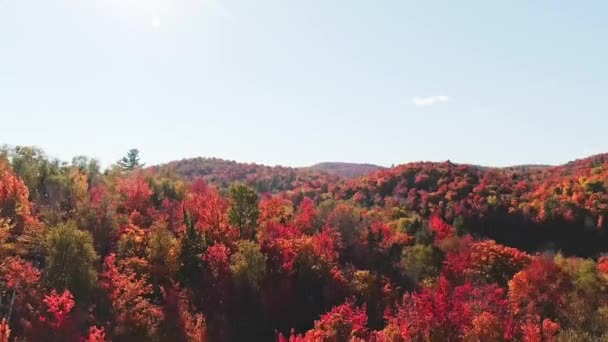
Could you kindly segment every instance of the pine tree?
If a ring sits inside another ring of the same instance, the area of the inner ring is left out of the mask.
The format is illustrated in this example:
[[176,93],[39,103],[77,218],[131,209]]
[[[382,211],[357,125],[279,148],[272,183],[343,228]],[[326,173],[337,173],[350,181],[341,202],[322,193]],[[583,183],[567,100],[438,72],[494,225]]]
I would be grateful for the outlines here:
[[121,168],[124,171],[132,171],[139,168],[140,168],[146,165],[144,164],[140,164],[139,151],[138,149],[132,149],[128,151],[127,155],[117,162],[117,163]]
[[255,191],[246,185],[240,184],[233,184],[230,188],[229,193],[231,204],[228,213],[229,220],[232,225],[238,228],[242,239],[255,239],[255,230],[259,216],[258,201],[258,197]]
[[203,237],[199,230],[197,229],[190,213],[184,210],[184,218],[186,229],[184,236],[182,236],[179,257],[179,270],[178,276],[180,281],[183,286],[195,285],[200,278],[203,270],[202,257],[205,250],[205,242]]

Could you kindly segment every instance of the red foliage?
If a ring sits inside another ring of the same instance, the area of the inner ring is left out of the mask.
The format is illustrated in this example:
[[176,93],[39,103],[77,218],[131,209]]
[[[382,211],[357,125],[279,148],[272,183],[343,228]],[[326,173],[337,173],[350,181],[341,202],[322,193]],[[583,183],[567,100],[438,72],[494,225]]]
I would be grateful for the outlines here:
[[148,211],[151,207],[151,196],[153,192],[150,188],[149,184],[142,173],[139,173],[131,177],[120,178],[118,182],[118,193],[122,195],[122,205],[125,214],[129,214],[134,211],[144,214],[148,214]]
[[105,260],[105,270],[102,275],[103,285],[106,290],[114,310],[118,334],[133,331],[154,332],[163,317],[162,311],[158,306],[151,304],[147,297],[152,294],[152,286],[148,284],[145,276],[139,276],[132,270],[128,267],[119,265],[114,254],[110,254]]
[[450,226],[437,215],[433,215],[429,220],[429,227],[432,232],[434,232],[436,242],[440,241],[448,237],[455,235],[455,231],[454,227]]
[[238,238],[239,234],[237,230],[229,226],[227,214],[228,202],[220,196],[215,188],[207,186],[204,182],[199,180],[193,186],[190,192],[187,193],[183,203],[184,208],[190,213],[197,227],[210,242],[219,242],[231,246]]
[[88,335],[84,342],[106,342],[105,330],[103,327],[99,328],[95,326],[93,326],[89,328]]
[[32,214],[30,202],[28,201],[29,193],[27,187],[21,179],[13,173],[9,166],[0,159],[0,229],[6,223],[9,225],[11,234],[16,235],[21,235],[27,225],[37,226],[39,223]]
[[[398,331],[402,339],[409,340],[458,340],[459,337],[476,330],[483,331],[488,328],[488,324],[499,330],[501,336],[507,335],[510,330],[508,304],[504,290],[494,285],[485,285],[476,287],[469,283],[454,287],[445,277],[440,277],[437,285],[424,288],[421,292],[405,295],[402,303],[395,314],[387,315],[388,330]],[[480,317],[484,312],[492,315],[492,323],[487,322],[490,316]]]
[[360,308],[351,303],[346,303],[335,307],[327,313],[322,315],[319,320],[315,321],[314,328],[306,332],[304,336],[292,334],[288,340],[280,333],[278,337],[278,341],[301,342],[330,341],[338,341],[365,340],[369,338],[369,331],[367,327],[367,316],[364,308]]
[[217,244],[209,247],[203,256],[203,260],[207,265],[211,273],[214,278],[218,278],[227,276],[230,272],[230,266],[229,261],[230,251],[225,245],[221,244]]
[[383,222],[377,221],[372,224],[371,226],[361,238],[363,243],[369,247],[367,248],[372,248],[377,245],[384,249],[388,249],[395,245],[407,245],[411,239],[406,233],[396,231]]
[[9,341],[11,330],[5,318],[4,317],[0,323],[0,342],[9,342]]
[[[207,340],[228,340],[233,336],[230,329],[259,323],[262,337],[252,333],[251,340],[268,338],[269,328],[307,330],[315,317],[314,327],[300,336],[292,332],[289,341],[399,340],[476,341],[513,340],[552,341],[560,330],[590,330],[593,339],[605,333],[605,327],[589,329],[586,325],[598,323],[607,306],[608,257],[599,258],[596,275],[588,262],[578,274],[578,262],[557,265],[550,259],[525,253],[489,240],[475,241],[471,236],[457,237],[455,226],[536,249],[537,236],[545,232],[557,246],[578,244],[578,238],[568,242],[569,234],[581,234],[585,239],[573,250],[594,255],[603,251],[602,239],[590,241],[594,237],[604,238],[608,211],[608,155],[602,155],[556,167],[517,167],[496,169],[446,163],[413,163],[379,171],[360,178],[340,182],[324,173],[211,160],[192,162],[209,167],[195,171],[204,178],[190,187],[174,186],[171,172],[159,182],[152,172],[102,175],[64,165],[51,175],[78,183],[78,205],[51,202],[43,196],[36,205],[30,204],[26,187],[5,162],[0,162],[0,295],[2,313],[11,310],[12,333],[6,321],[0,322],[0,342],[13,338],[37,340],[75,340],[94,322],[107,328],[90,327],[85,341],[126,340]],[[76,307],[70,292],[41,294],[40,279],[44,264],[42,234],[30,234],[29,227],[43,227],[36,219],[36,208],[67,212],[43,217],[53,225],[52,217],[73,219],[80,229],[91,231],[97,252],[105,258],[100,282],[110,301],[86,298]],[[234,287],[229,264],[240,233],[227,222],[228,201],[221,195],[234,179],[255,187],[258,192],[267,192],[259,204],[258,234],[251,243],[258,243],[267,265],[256,265],[255,287]],[[189,212],[204,239],[192,238],[192,245],[182,244],[183,212]],[[407,232],[416,232],[416,243],[429,244],[422,222],[427,218],[436,246],[425,246],[421,253],[404,253],[403,247],[413,242]],[[183,289],[176,283],[186,262],[191,260],[201,282],[188,282]],[[415,262],[430,274],[421,284],[412,284],[403,269]],[[162,277],[149,264],[160,257],[164,261]],[[151,240],[150,228],[164,228],[168,229]],[[521,229],[539,226],[529,239]],[[52,193],[48,178],[39,182]],[[118,234],[121,257],[115,256]],[[444,257],[438,277],[432,277]],[[337,305],[352,296],[353,302]]]
[[177,161],[154,168],[161,173],[170,170],[187,180],[194,181],[201,179],[216,186],[221,190],[227,189],[232,182],[241,182],[250,186],[260,193],[271,192],[284,192],[291,198],[304,196],[316,198],[330,189],[338,182],[339,177],[326,172],[315,170],[311,168],[294,168],[279,166],[273,167],[255,164],[240,163],[213,158],[196,158]]
[[313,235],[310,242],[315,255],[319,256],[319,260],[320,259],[329,264],[336,262],[339,256],[339,250],[341,246],[340,235],[339,233],[331,228],[325,227],[322,231],[318,233]]
[[597,267],[599,273],[605,276],[608,276],[608,256],[603,256],[598,259]]
[[560,317],[565,305],[570,284],[566,274],[554,263],[552,259],[541,257],[536,257],[532,261],[526,268],[515,275],[509,282],[509,299],[514,315],[540,315],[543,317]]
[[272,197],[267,199],[262,199],[259,204],[260,213],[259,215],[258,222],[262,225],[272,222],[279,223],[285,225],[291,222],[292,217],[293,213],[293,206],[291,202],[285,199],[278,197]]
[[534,316],[528,318],[521,326],[522,336],[522,340],[526,342],[553,342],[556,336],[560,329],[560,325],[558,323],[554,322],[547,318],[540,322],[540,318],[538,316]]
[[17,257],[10,257],[5,259],[4,259],[0,265],[0,272],[1,278],[5,281],[8,288],[25,287],[33,286],[39,283],[40,275],[40,271],[32,265],[32,264]]
[[186,291],[181,289],[176,284],[167,288],[162,288],[163,298],[164,299],[165,325],[171,327],[169,334],[168,339],[181,341],[204,342],[207,340],[207,330],[205,318],[201,313],[194,314]]
[[267,229],[264,234],[264,239],[262,245],[264,251],[270,255],[270,261],[288,274],[295,272],[298,265],[308,267],[319,270],[324,269],[329,269],[337,261],[341,244],[340,234],[336,231],[330,228],[325,228],[320,232],[313,235],[301,235],[298,229],[291,227],[285,227],[279,224],[269,223],[266,228],[274,228],[270,231]]
[[70,325],[69,316],[71,311],[75,304],[74,298],[70,292],[66,289],[62,294],[58,294],[55,290],[52,290],[51,294],[44,296],[43,302],[46,304],[49,317],[41,317],[40,319],[48,324],[52,329],[59,330],[63,330]]
[[488,283],[498,283],[502,285],[506,285],[513,275],[521,270],[530,263],[531,257],[527,254],[517,249],[497,244],[492,240],[478,241],[474,241],[468,236],[460,240],[460,245],[458,250],[448,252],[444,262],[444,274],[453,280],[482,280]]
[[294,226],[298,228],[302,232],[306,234],[312,233],[314,228],[315,222],[317,218],[317,212],[315,206],[314,201],[307,197],[303,199],[298,208],[297,213],[294,219]]

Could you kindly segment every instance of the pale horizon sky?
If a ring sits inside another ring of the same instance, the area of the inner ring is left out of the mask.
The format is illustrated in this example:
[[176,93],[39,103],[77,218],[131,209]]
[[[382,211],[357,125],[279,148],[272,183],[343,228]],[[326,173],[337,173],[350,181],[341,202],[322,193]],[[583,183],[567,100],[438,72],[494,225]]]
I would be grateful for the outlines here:
[[263,1],[227,0],[0,0],[0,145],[37,145],[50,156],[70,161],[75,154],[95,157],[106,167],[134,147],[140,149],[142,161],[150,165],[188,157],[204,156],[271,165],[306,166],[327,160],[388,165],[423,160],[502,166],[522,164],[558,164],[608,151],[608,43],[608,1],[447,1],[273,0]]

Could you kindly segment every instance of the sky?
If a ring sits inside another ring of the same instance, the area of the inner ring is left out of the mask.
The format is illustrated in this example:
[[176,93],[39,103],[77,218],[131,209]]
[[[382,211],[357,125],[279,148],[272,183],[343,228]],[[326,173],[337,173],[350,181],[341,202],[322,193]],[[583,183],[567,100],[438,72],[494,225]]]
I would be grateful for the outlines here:
[[0,0],[0,144],[40,146],[52,157],[69,160],[76,154],[99,158],[104,166],[116,161],[131,148],[139,148],[142,160],[149,165],[188,157],[202,156],[273,165],[304,166],[324,161],[368,162],[387,166],[421,160],[462,162],[493,166],[521,164],[558,164],[608,150],[608,1],[540,1],[271,0]]

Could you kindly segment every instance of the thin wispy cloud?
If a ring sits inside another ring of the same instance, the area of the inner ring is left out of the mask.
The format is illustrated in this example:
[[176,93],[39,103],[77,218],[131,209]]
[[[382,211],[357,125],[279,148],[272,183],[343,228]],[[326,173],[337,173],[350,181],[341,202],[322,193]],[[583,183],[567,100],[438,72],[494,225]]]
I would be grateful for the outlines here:
[[419,97],[415,97],[412,99],[412,103],[416,106],[418,107],[422,107],[429,106],[441,103],[448,102],[450,99],[450,97],[442,95],[435,95],[437,96]]

